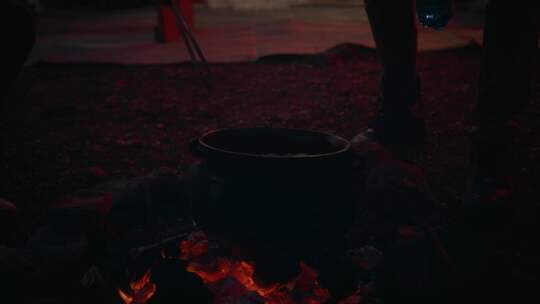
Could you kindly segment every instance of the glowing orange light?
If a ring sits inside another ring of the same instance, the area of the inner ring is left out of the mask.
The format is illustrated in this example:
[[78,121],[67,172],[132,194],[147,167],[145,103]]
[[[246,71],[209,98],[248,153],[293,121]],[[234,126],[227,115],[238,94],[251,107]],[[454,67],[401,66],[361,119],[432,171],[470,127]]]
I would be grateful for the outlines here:
[[[186,270],[197,275],[214,294],[217,299],[230,296],[237,297],[257,295],[264,304],[326,304],[330,298],[330,292],[319,285],[317,272],[304,263],[300,262],[300,272],[297,277],[287,282],[277,283],[267,286],[262,286],[256,282],[255,277],[256,264],[248,261],[237,260],[233,257],[213,256],[209,249],[209,240],[203,232],[195,231],[179,244],[180,254],[180,259],[186,261]],[[150,270],[140,279],[130,283],[131,291],[127,292],[118,288],[118,294],[126,304],[143,304],[150,300],[156,291],[156,285],[150,281]],[[222,286],[235,286],[225,288]]]
[[208,252],[208,241],[207,236],[203,233],[205,232],[197,231],[191,233],[187,238],[180,243],[180,250],[181,254],[180,259],[185,260],[191,260],[201,256]]
[[117,291],[121,299],[127,304],[143,304],[149,301],[154,295],[157,289],[156,285],[150,281],[151,277],[151,273],[149,269],[140,279],[132,282],[130,282],[131,291],[129,292],[124,291],[119,288],[118,287]]
[[231,269],[231,264],[228,260],[221,258],[217,258],[214,262],[207,265],[195,262],[190,262],[187,267],[187,271],[192,272],[198,275],[203,281],[207,285],[224,279],[230,275]]
[[236,263],[232,273],[232,276],[244,286],[248,290],[255,292],[260,295],[264,297],[272,293],[280,287],[279,283],[268,287],[262,287],[256,284],[253,276],[255,271],[255,267],[254,265],[244,261]]

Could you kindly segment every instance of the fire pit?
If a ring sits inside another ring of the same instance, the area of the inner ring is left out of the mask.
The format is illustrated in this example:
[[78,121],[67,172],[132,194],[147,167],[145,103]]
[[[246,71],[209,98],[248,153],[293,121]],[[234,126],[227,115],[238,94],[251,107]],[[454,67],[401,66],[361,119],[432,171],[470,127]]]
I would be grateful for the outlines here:
[[340,242],[353,219],[358,201],[353,190],[355,171],[348,141],[330,134],[300,130],[258,129],[219,130],[205,134],[192,145],[193,151],[204,160],[190,172],[180,175],[167,171],[157,175],[105,184],[93,190],[74,194],[64,203],[55,205],[48,216],[52,230],[60,234],[72,229],[85,237],[85,271],[74,294],[88,298],[88,302],[140,304],[145,303],[181,303],[196,297],[191,303],[333,303],[355,295],[360,283],[350,259],[345,257],[347,267],[337,267],[342,264],[325,257],[322,250],[338,243],[345,256],[350,248]]
[[[348,222],[353,215],[355,203],[352,185],[356,172],[347,151],[347,141],[337,141],[336,152],[304,158],[300,161],[289,155],[281,155],[273,151],[270,156],[226,155],[227,159],[213,156],[201,145],[218,143],[203,137],[193,146],[205,159],[189,174],[166,171],[155,175],[103,185],[93,190],[74,194],[70,200],[50,210],[49,225],[29,242],[28,248],[56,249],[59,240],[65,249],[74,235],[83,237],[80,257],[79,268],[84,272],[81,279],[77,271],[66,280],[51,280],[48,269],[62,269],[58,267],[43,268],[35,281],[63,287],[54,296],[65,300],[57,303],[72,303],[71,298],[84,298],[86,303],[164,304],[169,303],[268,303],[272,304],[313,303],[374,303],[380,295],[372,292],[372,286],[383,286],[374,280],[374,271],[383,254],[371,246],[373,239],[363,236],[358,217],[354,228],[348,231],[348,242],[339,243]],[[382,169],[382,179],[371,177],[371,195],[366,195],[366,207],[374,203],[386,205],[386,198],[393,200],[403,195],[379,195],[401,189],[395,182],[403,181],[405,176],[418,180],[417,176],[402,170],[403,176]],[[73,281],[77,286],[67,295],[63,290],[66,281]],[[193,225],[189,213],[190,205],[196,221],[205,225]],[[343,213],[332,210],[333,204],[343,208]],[[335,185],[332,178],[342,182],[343,186]],[[66,265],[67,258],[59,264],[55,262],[51,265]],[[291,186],[286,183],[298,183],[301,187]],[[321,133],[307,135],[320,138]],[[258,204],[247,211],[242,208]],[[14,257],[21,257],[15,249]],[[361,179],[357,188],[363,188]],[[336,143],[330,139],[329,147]],[[405,207],[403,199],[398,202]]]
[[[214,240],[208,238],[205,233],[199,230],[194,230],[171,251],[162,250],[161,260],[156,262],[129,283],[129,287],[118,288],[117,292],[120,298],[127,304],[160,303],[171,303],[189,298],[192,303],[211,303],[220,304],[224,303],[309,304],[338,303],[358,303],[360,297],[367,297],[369,292],[365,286],[361,286],[357,281],[349,295],[343,298],[333,298],[330,290],[321,286],[319,282],[319,273],[303,261],[296,261],[297,273],[286,279],[274,282],[265,282],[257,273],[261,265],[256,261],[243,259],[237,255],[228,253],[223,247]],[[181,282],[175,281],[171,276],[165,279],[170,284],[164,284],[163,271],[157,268],[167,268],[169,273],[174,272],[176,277]],[[185,290],[183,284],[189,284],[193,290]],[[273,264],[280,268],[280,262],[278,258]],[[174,266],[177,261],[181,261],[181,267]],[[171,281],[178,285],[170,285]]]

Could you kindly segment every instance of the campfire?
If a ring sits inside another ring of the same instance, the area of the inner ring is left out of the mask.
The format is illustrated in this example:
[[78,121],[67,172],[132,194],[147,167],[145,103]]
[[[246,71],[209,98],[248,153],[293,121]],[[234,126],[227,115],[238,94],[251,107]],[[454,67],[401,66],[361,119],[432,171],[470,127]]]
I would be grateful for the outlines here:
[[[275,228],[274,235],[264,234],[257,240],[252,223],[264,217],[252,213],[251,222],[239,226],[251,232],[252,238],[246,238],[247,234],[236,234],[225,226],[210,226],[198,221],[199,217],[191,217],[191,202],[184,191],[201,188],[200,192],[209,193],[205,179],[201,180],[202,185],[195,184],[196,178],[187,173],[181,178],[167,171],[154,177],[147,177],[132,181],[127,189],[113,196],[109,195],[116,188],[104,188],[108,191],[95,198],[90,191],[82,193],[70,204],[63,204],[51,211],[51,226],[44,230],[31,242],[32,248],[56,249],[56,247],[43,247],[45,243],[63,244],[84,233],[65,235],[66,227],[73,227],[73,214],[84,214],[89,227],[94,227],[94,231],[87,232],[87,253],[71,263],[80,267],[72,276],[81,277],[80,281],[74,280],[73,298],[82,294],[87,303],[136,304],[200,303],[217,304],[357,304],[378,303],[381,293],[376,268],[384,257],[383,253],[364,240],[364,236],[355,229],[340,237],[337,229],[329,238],[316,229],[306,241],[296,237],[294,243],[288,242],[301,225],[305,224],[304,218],[310,209],[296,217],[298,225],[283,225],[281,216],[270,217],[264,213],[267,223],[274,219],[274,225],[259,232],[267,232]],[[215,211],[207,214],[222,215],[230,223],[235,220],[242,221],[242,217],[227,217]],[[62,262],[75,255],[62,247]],[[230,201],[222,200],[223,206],[238,210]],[[102,216],[103,199],[110,206]],[[89,210],[88,205],[100,207],[98,211]],[[300,201],[306,197],[294,197],[291,201]],[[58,293],[67,299],[71,294]],[[51,276],[43,276],[46,283]],[[114,187],[127,187],[122,183]],[[275,242],[281,238],[287,242]]]
[[[181,176],[169,171],[131,181],[103,186],[102,192],[84,192],[70,200],[71,204],[63,204],[51,210],[51,222],[56,231],[64,232],[66,227],[73,227],[73,215],[84,215],[80,230],[87,229],[89,266],[84,265],[80,285],[89,302],[137,304],[197,303],[226,304],[331,304],[376,303],[378,295],[374,292],[374,268],[383,254],[363,243],[351,244],[345,241],[346,224],[340,220],[354,217],[355,192],[350,192],[349,174],[297,174],[304,179],[285,178],[281,171],[290,167],[286,164],[270,173],[283,177],[270,180],[266,177],[247,179],[232,175],[226,184],[207,166],[200,163]],[[92,209],[87,206],[102,206],[102,200],[110,207]],[[256,206],[271,206],[261,214]],[[294,163],[304,168],[305,163],[293,159]],[[258,204],[249,204],[256,198]]]
[[[347,152],[350,144],[345,140],[330,134],[290,129],[253,128],[224,130],[211,132],[192,144],[193,152],[204,159],[201,164],[194,166],[187,175],[184,186],[188,191],[190,211],[184,214],[184,218],[191,218],[199,224],[178,232],[172,238],[138,247],[136,252],[161,251],[161,256],[154,253],[153,262],[136,266],[138,275],[128,274],[130,282],[118,282],[117,295],[127,304],[159,303],[166,302],[176,303],[193,297],[190,293],[195,292],[199,300],[190,302],[219,304],[232,303],[294,304],[359,303],[366,284],[360,284],[350,258],[344,263],[322,255],[322,251],[338,244],[352,222],[358,201],[352,182],[357,173],[353,160]],[[217,145],[216,151],[230,151],[216,157],[213,145]],[[262,215],[256,206],[269,206]],[[252,141],[258,138],[264,149]],[[159,207],[143,214],[155,214]],[[180,295],[179,287],[184,289],[185,295]],[[348,250],[340,247],[345,257]],[[166,231],[171,229],[170,225],[164,225]],[[140,237],[137,231],[133,239]],[[168,273],[162,276],[159,271]]]
[[[299,130],[254,128],[211,132],[192,145],[194,152],[207,160],[194,167],[187,184],[190,191],[190,215],[200,224],[183,231],[178,238],[168,238],[167,246],[160,242],[138,248],[136,252],[143,252],[149,248],[162,254],[139,269],[139,275],[127,282],[123,281],[117,291],[119,297],[127,304],[159,303],[171,301],[167,297],[181,297],[177,288],[185,288],[186,293],[196,292],[199,300],[190,302],[219,304],[234,303],[294,304],[357,303],[360,292],[354,293],[359,283],[348,266],[336,271],[331,261],[317,262],[321,251],[343,236],[352,219],[357,202],[351,182],[353,171],[351,158],[347,157],[348,142],[334,135]],[[235,160],[210,159],[211,144],[233,143],[217,150],[232,150],[225,155]],[[166,268],[167,277],[163,282],[154,265],[162,268],[173,267],[175,271]],[[269,206],[262,217],[253,203],[255,198],[261,206]],[[253,138],[263,139],[265,150],[252,143]],[[193,287],[177,287],[188,281]],[[245,153],[235,153],[236,149]]]
[[[163,251],[161,253],[161,259],[179,259],[185,263],[187,271],[196,274],[213,295],[212,303],[218,304],[225,303],[254,303],[277,304],[318,304],[327,303],[331,297],[330,291],[320,286],[318,279],[318,273],[304,262],[299,261],[299,273],[289,281],[269,284],[261,283],[255,275],[257,265],[253,262],[243,260],[233,256],[220,255],[217,247],[208,238],[204,232],[197,230],[192,232],[183,240],[179,242],[177,255],[171,256]],[[125,304],[141,304],[149,302],[160,287],[152,282],[152,269],[148,269],[141,278],[138,278],[129,284],[131,290],[116,290]],[[343,304],[350,303],[358,303],[359,292],[339,302]]]

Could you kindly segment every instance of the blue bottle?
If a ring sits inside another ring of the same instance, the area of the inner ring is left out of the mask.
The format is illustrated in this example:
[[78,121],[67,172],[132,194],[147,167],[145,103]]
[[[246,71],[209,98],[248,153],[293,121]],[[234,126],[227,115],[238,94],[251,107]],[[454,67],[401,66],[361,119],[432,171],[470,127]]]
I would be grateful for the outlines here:
[[416,5],[417,13],[419,21],[423,26],[431,28],[438,30],[442,30],[449,22],[452,18],[454,13],[452,0],[417,0]]

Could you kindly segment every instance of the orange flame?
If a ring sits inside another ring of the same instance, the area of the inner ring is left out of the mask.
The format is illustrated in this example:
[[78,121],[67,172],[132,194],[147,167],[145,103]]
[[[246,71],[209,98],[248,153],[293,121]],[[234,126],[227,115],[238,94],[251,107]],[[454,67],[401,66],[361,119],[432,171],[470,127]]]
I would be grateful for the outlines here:
[[231,264],[228,260],[221,258],[216,258],[216,260],[209,264],[204,264],[195,262],[190,262],[187,267],[187,271],[192,272],[198,275],[203,281],[206,285],[217,282],[224,279],[230,275],[231,269]]
[[[261,286],[254,280],[255,264],[244,261],[236,261],[219,257],[206,264],[195,261],[188,262],[187,271],[197,274],[208,287],[227,278],[232,278],[238,282],[248,292],[253,292],[263,298],[266,304],[321,304],[327,302],[330,297],[329,291],[321,287],[317,281],[317,273],[305,264],[301,263],[301,272],[298,277],[288,282],[281,284],[277,283],[270,286]],[[294,299],[293,293],[301,292],[304,295],[300,302]]]
[[[321,287],[317,280],[317,272],[302,262],[300,265],[300,274],[290,282],[278,283],[268,286],[260,286],[255,280],[255,264],[245,261],[239,261],[232,258],[208,256],[209,242],[207,236],[202,232],[198,231],[190,234],[187,239],[181,242],[179,246],[181,252],[180,259],[187,262],[187,271],[194,273],[202,279],[204,283],[209,289],[214,291],[216,297],[219,299],[224,291],[220,291],[220,283],[227,279],[231,279],[238,284],[239,289],[235,289],[235,295],[239,296],[251,294],[255,294],[262,298],[264,304],[322,304],[327,302],[330,298],[330,294],[328,290]],[[138,304],[133,301],[126,301],[123,297],[125,304]]]
[[156,285],[150,281],[151,277],[151,273],[148,269],[145,274],[138,280],[131,282],[130,283],[131,292],[122,291],[119,287],[117,291],[121,299],[127,304],[143,304],[147,302],[152,298],[155,293],[157,289]]
[[181,254],[180,259],[185,260],[191,260],[201,256],[208,252],[209,247],[208,246],[208,241],[207,237],[205,233],[201,231],[197,231],[190,233],[186,240],[181,241],[180,246],[180,250]]
[[263,297],[267,296],[277,290],[280,284],[275,284],[271,286],[267,287],[262,287],[256,284],[254,277],[255,267],[253,264],[243,261],[236,263],[232,271],[231,275],[247,289],[247,290],[255,292]]

